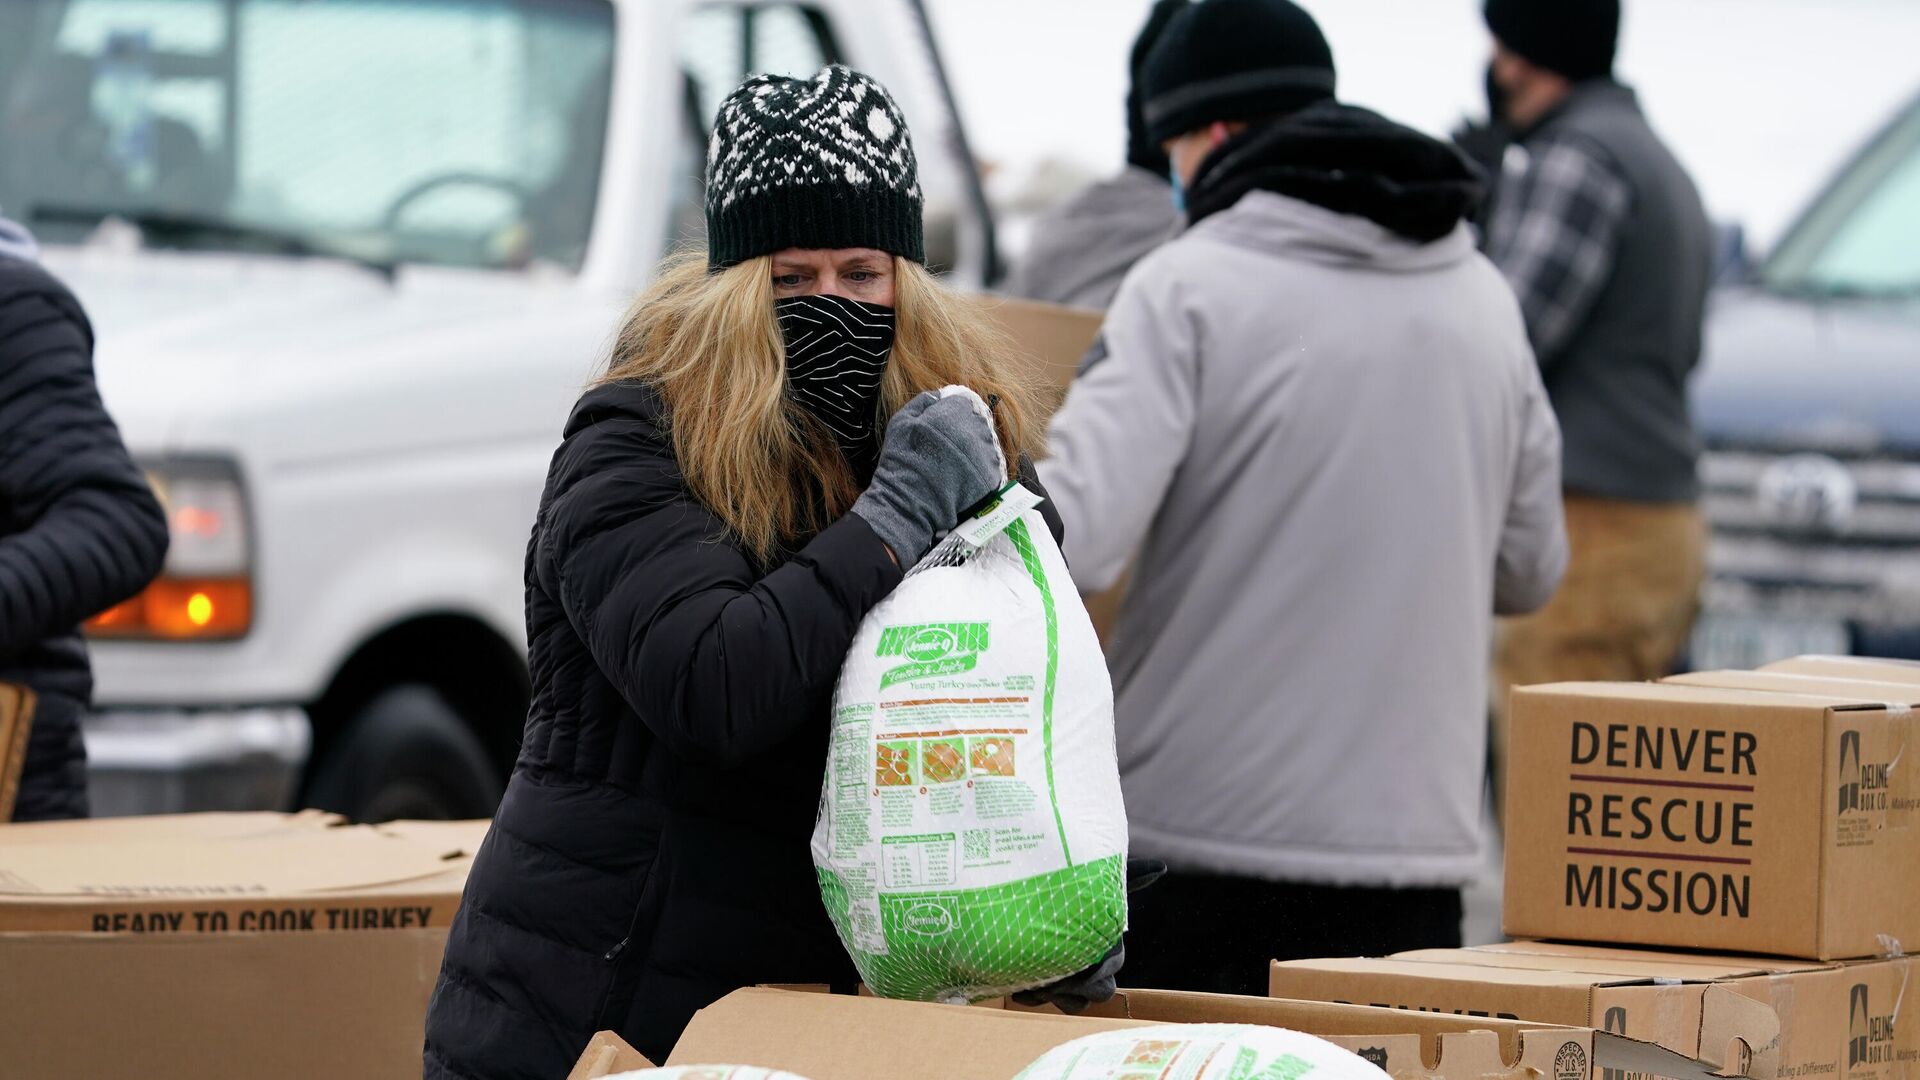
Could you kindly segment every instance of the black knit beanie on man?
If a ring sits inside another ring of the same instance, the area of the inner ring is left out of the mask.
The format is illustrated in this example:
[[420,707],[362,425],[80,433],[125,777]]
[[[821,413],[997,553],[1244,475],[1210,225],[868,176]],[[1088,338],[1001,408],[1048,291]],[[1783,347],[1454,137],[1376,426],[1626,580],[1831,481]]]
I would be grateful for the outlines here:
[[924,263],[923,202],[916,161],[903,116],[886,89],[868,75],[834,64],[808,80],[766,75],[749,78],[720,105],[708,151],[705,204],[710,267],[722,268],[788,248],[871,248]]
[[1170,174],[1171,164],[1160,143],[1149,136],[1144,113],[1145,100],[1144,71],[1149,55],[1174,17],[1190,5],[1191,0],[1157,0],[1133,43],[1129,59],[1130,83],[1126,101],[1128,128],[1127,163],[1165,179]]
[[1145,68],[1145,118],[1150,138],[1158,144],[1216,122],[1255,121],[1285,115],[1334,96],[1336,81],[1331,49],[1313,17],[1289,0],[1201,0],[1175,16],[1152,51]]
[[1616,53],[1621,13],[1619,0],[1485,0],[1484,15],[1489,29],[1502,44],[1532,63],[1577,82],[1611,75]]

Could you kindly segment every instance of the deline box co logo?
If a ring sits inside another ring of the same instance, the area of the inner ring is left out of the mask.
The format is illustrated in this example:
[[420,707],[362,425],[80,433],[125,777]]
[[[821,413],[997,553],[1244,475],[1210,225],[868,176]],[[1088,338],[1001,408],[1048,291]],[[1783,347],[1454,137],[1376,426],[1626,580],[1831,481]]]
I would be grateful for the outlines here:
[[900,683],[930,677],[962,673],[974,669],[980,656],[989,646],[989,623],[944,623],[884,627],[876,652],[877,657],[900,656],[911,662],[888,670],[882,677],[882,690]]
[[1861,758],[1861,736],[1859,730],[1842,731],[1840,745],[1838,786],[1838,812],[1842,814],[1857,812],[1883,812],[1887,810],[1890,775],[1890,763],[1862,763]]
[[1893,1063],[1896,1059],[1894,1043],[1896,1032],[1894,1014],[1877,1015],[1872,1012],[1868,985],[1861,983],[1851,987],[1849,1014],[1848,1067]]

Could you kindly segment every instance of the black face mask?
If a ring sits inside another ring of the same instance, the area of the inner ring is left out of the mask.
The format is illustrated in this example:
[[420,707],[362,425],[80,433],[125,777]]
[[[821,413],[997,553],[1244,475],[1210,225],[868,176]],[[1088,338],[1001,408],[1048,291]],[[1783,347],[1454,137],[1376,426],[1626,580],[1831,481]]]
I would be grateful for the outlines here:
[[826,295],[785,298],[775,302],[775,312],[786,350],[786,394],[830,430],[859,476],[869,476],[879,451],[875,432],[882,380],[895,339],[896,315],[892,308]]

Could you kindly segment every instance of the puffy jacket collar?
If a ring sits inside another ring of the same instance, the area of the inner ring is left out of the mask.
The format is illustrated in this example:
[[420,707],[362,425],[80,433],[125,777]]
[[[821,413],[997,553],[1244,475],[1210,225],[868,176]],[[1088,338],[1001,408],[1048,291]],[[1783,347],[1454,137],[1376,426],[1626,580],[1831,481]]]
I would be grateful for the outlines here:
[[1222,144],[1203,163],[1188,202],[1192,224],[1234,206],[1251,191],[1273,192],[1342,214],[1363,217],[1400,236],[1422,244],[1444,238],[1475,211],[1485,194],[1480,171],[1454,147],[1355,106],[1327,101],[1251,129]]

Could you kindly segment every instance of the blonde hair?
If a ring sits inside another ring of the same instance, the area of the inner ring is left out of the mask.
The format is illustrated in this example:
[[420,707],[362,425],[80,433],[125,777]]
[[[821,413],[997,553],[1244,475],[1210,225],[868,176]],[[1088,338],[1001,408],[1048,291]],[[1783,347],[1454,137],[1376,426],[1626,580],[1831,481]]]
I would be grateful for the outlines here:
[[[842,516],[860,493],[859,482],[830,432],[785,394],[784,345],[774,314],[771,256],[760,257],[711,273],[704,250],[690,250],[668,259],[655,280],[632,304],[617,335],[604,381],[638,381],[650,385],[661,397],[677,462],[694,495],[719,517],[734,540],[762,562]],[[966,298],[946,289],[918,262],[894,258],[897,336],[883,382],[877,420],[881,424],[916,394],[951,384],[965,385],[994,403],[995,428],[1010,465],[1036,444],[1039,411],[1035,386],[1011,341]]]

